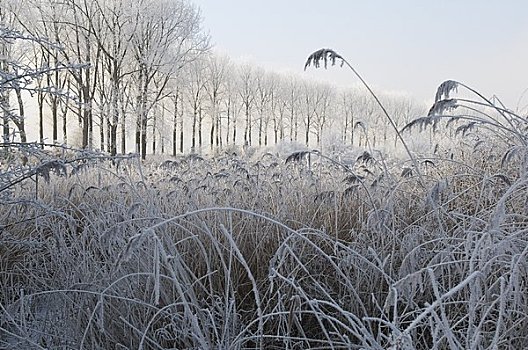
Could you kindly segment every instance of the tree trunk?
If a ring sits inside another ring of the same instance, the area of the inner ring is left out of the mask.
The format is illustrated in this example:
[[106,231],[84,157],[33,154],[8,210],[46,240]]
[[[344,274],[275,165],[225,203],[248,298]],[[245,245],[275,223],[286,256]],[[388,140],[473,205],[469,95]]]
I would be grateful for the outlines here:
[[144,160],[146,159],[147,147],[147,119],[145,114],[142,118],[141,123],[141,159]]
[[258,130],[259,136],[258,135],[259,143],[259,147],[262,147],[263,143],[262,141],[263,137],[263,117],[262,112],[260,113],[259,126]]
[[175,122],[173,127],[172,144],[172,156],[176,156],[177,152],[177,131],[176,124]]
[[84,69],[85,71],[85,79],[82,78],[82,71],[80,74],[79,84],[83,99],[82,116],[82,148],[92,149],[93,121],[93,115],[91,107],[90,86],[89,80],[90,78],[90,67]]
[[[119,96],[120,92],[119,73],[119,64],[115,57],[112,61],[111,84],[111,117],[108,118],[108,135],[109,151],[112,157],[117,154],[117,129],[119,122]],[[115,45],[115,32],[114,34],[114,47]]]
[[39,91],[37,97],[38,108],[39,122],[39,141],[42,146],[44,142],[44,126],[43,128],[44,122],[43,112],[44,102],[44,95],[43,93]]
[[[4,111],[3,126],[3,141],[4,143],[8,143],[10,141],[9,138],[10,131],[9,130],[9,122],[8,111],[6,110]],[[2,101],[0,101],[0,102],[4,102]]]
[[177,94],[174,99],[173,123],[172,144],[172,155],[176,157],[177,151],[177,129],[178,115],[178,111]]
[[308,116],[306,127],[305,138],[305,143],[308,148],[309,145],[309,134],[311,123],[310,117]]
[[184,149],[184,137],[183,120],[183,116],[180,116],[180,153],[182,153],[183,155]]
[[[85,148],[91,149],[92,142],[91,137],[93,131],[92,114],[91,107],[85,107],[83,114],[83,138],[82,147]],[[85,106],[89,106],[90,100],[87,94],[86,89],[84,89],[85,98],[84,100]]]
[[[121,100],[121,152],[122,154],[126,154],[126,126],[125,119],[126,113],[125,108],[125,104],[123,100]],[[117,123],[115,127],[117,134]]]
[[221,126],[221,121],[220,116],[216,115],[215,121],[216,123],[216,140],[215,138],[216,143],[216,147],[222,147],[222,143]]
[[100,111],[99,122],[100,126],[99,127],[100,147],[100,151],[104,151],[105,142],[105,138],[104,129],[105,119],[104,112],[102,111]]
[[[57,144],[58,138],[58,99],[57,95],[51,94],[50,97],[50,102],[52,122],[52,142]],[[55,71],[53,74],[54,80],[52,81],[51,75],[48,75],[48,86],[52,86],[57,89],[59,89],[59,72]],[[58,64],[58,58],[55,54],[54,61],[55,66],[59,65]]]
[[252,144],[252,121],[250,117],[249,125],[249,129],[248,134],[249,132],[248,139],[249,143],[248,144],[250,147]]
[[198,129],[198,143],[200,150],[201,151],[203,143],[202,136],[202,125],[203,119],[201,106],[199,110]]
[[141,133],[141,143],[140,147],[141,151],[141,159],[145,160],[147,151],[147,134],[148,114],[147,105],[148,85],[148,81],[147,72],[145,71],[143,84],[142,88],[141,103],[141,125],[140,129]]
[[230,132],[230,126],[231,120],[229,103],[228,105],[226,119],[226,144],[228,145],[230,142],[230,136],[229,138]]
[[351,131],[350,138],[351,138],[350,143],[353,147],[354,143],[354,118],[352,115],[351,118],[350,123],[351,127]]
[[140,154],[141,150],[140,146],[141,138],[141,112],[139,112],[137,116],[136,122],[135,141],[135,152],[139,154]]
[[111,154],[112,153],[113,145],[115,144],[115,140],[112,140],[112,123],[110,117],[111,116],[106,116],[105,120],[106,124],[106,151]]
[[251,134],[250,125],[251,120],[250,122],[249,104],[246,104],[245,113],[245,120],[244,139],[244,145],[245,145],[249,144],[250,140],[250,132]]
[[142,66],[140,66],[139,71],[139,79],[138,83],[139,87],[139,93],[137,97],[137,116],[136,120],[135,143],[135,149],[136,153],[141,154],[141,129],[142,125],[143,109],[142,111],[144,105],[143,100],[143,80],[145,79],[144,74],[144,70]]
[[236,123],[236,119],[234,119],[233,122],[233,136],[232,141],[233,145],[236,145],[236,138],[237,130]]
[[198,119],[197,114],[196,106],[193,112],[192,134],[191,151],[193,153],[195,152],[196,144],[196,139],[197,117]]
[[[110,152],[111,156],[116,156],[117,154],[117,129],[118,125],[117,124],[114,124],[110,125],[110,138],[112,141],[110,149]],[[126,153],[124,152],[123,152],[121,153]],[[124,149],[124,144],[123,147]]]
[[[63,143],[66,144],[68,143],[67,121],[68,107],[68,101],[66,101],[61,112],[62,112],[62,117],[61,115],[62,123],[62,129]],[[69,91],[69,82],[68,84],[67,91]]]
[[284,119],[285,118],[281,117],[280,122],[280,140],[283,140],[284,138],[285,130]]
[[152,132],[152,154],[156,154],[156,132],[157,124],[156,126],[157,118],[157,113],[154,113],[153,119]]
[[295,118],[295,112],[293,108],[293,106],[290,110],[290,142],[293,142],[293,140],[297,141],[297,118]]
[[264,146],[267,146],[268,144],[268,135],[269,121],[268,121],[264,123]]
[[25,143],[27,142],[27,138],[25,128],[25,111],[20,89],[15,89],[15,91],[17,98],[19,113],[19,120],[14,123],[17,127],[19,131],[20,139],[21,143]]
[[213,119],[211,123],[210,136],[210,150],[212,151],[214,147],[214,140],[215,126],[215,122]]
[[[9,92],[0,86],[0,110],[3,109],[3,142],[7,144],[10,140],[10,128],[9,124],[10,116],[10,109]],[[7,69],[3,68],[5,72],[5,70]]]

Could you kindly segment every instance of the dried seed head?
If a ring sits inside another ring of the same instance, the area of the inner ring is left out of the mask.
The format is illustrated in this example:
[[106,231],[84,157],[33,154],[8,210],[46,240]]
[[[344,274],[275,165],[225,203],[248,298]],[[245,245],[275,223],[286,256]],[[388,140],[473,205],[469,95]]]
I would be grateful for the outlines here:
[[451,80],[446,80],[448,81],[445,81],[438,87],[435,98],[435,102],[437,102],[445,98],[445,99],[449,99],[450,92],[454,90],[456,91],[458,87],[459,83],[455,81]]
[[442,115],[444,112],[448,112],[453,110],[457,108],[458,107],[458,103],[457,99],[445,99],[441,100],[437,100],[430,109],[428,113],[428,116],[438,115]]
[[329,60],[334,66],[337,58],[341,60],[341,67],[344,63],[343,57],[331,49],[321,49],[316,51],[309,56],[304,66],[304,70],[313,63],[314,68],[319,68],[321,59],[324,63],[324,67],[326,70]]

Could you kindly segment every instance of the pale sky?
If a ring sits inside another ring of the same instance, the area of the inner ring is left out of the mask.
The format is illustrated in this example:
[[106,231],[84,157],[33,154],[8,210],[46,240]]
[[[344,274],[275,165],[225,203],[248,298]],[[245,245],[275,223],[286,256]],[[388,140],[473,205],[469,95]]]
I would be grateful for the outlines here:
[[[302,72],[307,55],[320,48],[331,48],[344,56],[375,89],[407,93],[421,100],[432,100],[438,84],[447,79],[458,80],[475,88],[486,96],[497,95],[511,108],[515,109],[519,99],[528,86],[528,0],[439,0],[435,1],[425,0],[326,0],[317,2],[303,0],[191,0],[201,8],[204,29],[210,33],[215,49],[235,59],[245,58],[268,69],[296,72],[322,80],[332,80],[338,85],[355,85],[357,81],[351,72],[344,68],[334,67],[328,71],[311,69],[306,73]],[[524,96],[524,104],[528,104],[528,96]]]

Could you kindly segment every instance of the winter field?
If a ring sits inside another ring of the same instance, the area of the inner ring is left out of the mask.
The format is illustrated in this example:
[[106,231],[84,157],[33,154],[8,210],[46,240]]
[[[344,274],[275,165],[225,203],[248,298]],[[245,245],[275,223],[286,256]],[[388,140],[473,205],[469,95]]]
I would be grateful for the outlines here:
[[478,144],[456,142],[456,147],[414,160],[419,167],[412,170],[408,161],[394,161],[378,153],[338,146],[326,153],[295,151],[286,145],[263,151],[234,149],[212,157],[190,155],[144,163],[135,157],[107,161],[95,154],[31,152],[26,165],[18,164],[19,173],[7,178],[21,153],[11,152],[2,176],[0,312],[0,348],[8,349],[384,349],[520,349],[528,347],[527,327],[527,181],[524,143],[506,149],[503,134],[481,119],[479,135],[489,137]]
[[[209,33],[202,28],[200,8],[189,0],[1,0],[0,15],[0,349],[166,350],[171,349],[359,349],[367,350],[462,349],[481,350],[528,349],[528,106],[506,107],[500,99],[453,80],[443,81],[430,104],[420,103],[406,95],[371,88],[351,63],[331,49],[321,49],[310,54],[303,69],[327,68],[342,69],[356,86],[339,86],[302,76],[303,57],[299,58],[298,74],[266,69],[250,62],[240,62],[213,51]],[[446,74],[451,60],[436,47],[451,26],[445,21],[439,35],[431,35],[434,55],[446,60],[440,64],[429,63],[437,73]],[[523,58],[497,46],[500,40],[480,35],[495,46],[473,62],[495,52]],[[279,26],[266,22],[263,33],[279,28],[289,49],[300,33],[287,36]],[[262,44],[279,59],[293,54],[263,40]],[[372,39],[368,42],[383,49],[383,59],[391,60],[394,53]],[[485,62],[487,72],[478,75],[508,77]],[[329,23],[314,21],[307,29],[335,28]],[[431,59],[425,50],[419,53],[420,61]]]

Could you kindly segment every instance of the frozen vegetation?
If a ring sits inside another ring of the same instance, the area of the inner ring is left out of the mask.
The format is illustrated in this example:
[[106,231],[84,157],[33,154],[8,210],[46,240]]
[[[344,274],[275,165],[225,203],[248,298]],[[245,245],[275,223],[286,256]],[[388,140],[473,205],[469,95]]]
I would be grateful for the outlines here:
[[[190,155],[142,164],[136,157],[107,161],[96,155],[66,151],[59,157],[35,150],[26,153],[28,165],[15,165],[20,152],[14,150],[3,158],[0,263],[0,347],[8,349],[252,349],[356,348],[361,349],[479,349],[524,348],[528,345],[527,322],[527,179],[523,145],[509,151],[491,136],[486,142],[471,146],[463,145],[415,160],[420,168],[410,170],[409,162],[388,161],[367,151],[337,146],[331,153],[287,150],[286,146],[248,155],[234,148],[213,158]],[[17,183],[24,173],[33,175]],[[8,179],[17,166],[20,173]]]
[[[0,144],[0,349],[322,349],[528,349],[528,168],[526,111],[513,111],[460,82],[446,81],[439,88],[429,113],[411,100],[375,94],[354,68],[333,50],[322,49],[309,56],[306,66],[345,64],[362,83],[362,90],[343,90],[291,76],[280,76],[250,65],[237,65],[210,52],[209,37],[201,31],[199,10],[189,1],[69,0],[65,1],[7,0],[0,10],[0,112],[3,139]],[[38,115],[38,143],[28,142],[27,122]],[[36,111],[28,113],[25,107],[36,99]],[[133,138],[136,154],[126,154]]]

